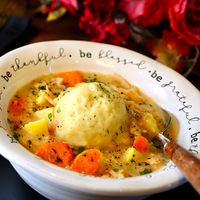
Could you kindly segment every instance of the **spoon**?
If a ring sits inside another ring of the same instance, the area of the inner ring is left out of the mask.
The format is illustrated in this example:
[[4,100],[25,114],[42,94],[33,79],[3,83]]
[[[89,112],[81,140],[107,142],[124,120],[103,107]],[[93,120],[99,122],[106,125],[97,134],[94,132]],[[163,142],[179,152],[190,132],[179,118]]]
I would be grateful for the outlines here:
[[186,150],[175,142],[171,141],[166,137],[165,138],[164,134],[168,129],[169,128],[171,123],[172,117],[170,113],[163,109],[164,112],[167,117],[167,122],[163,131],[160,132],[156,137],[162,144],[164,147],[164,151],[167,156],[171,159],[182,172],[187,179],[191,184],[200,196],[200,160],[193,155],[193,154]]

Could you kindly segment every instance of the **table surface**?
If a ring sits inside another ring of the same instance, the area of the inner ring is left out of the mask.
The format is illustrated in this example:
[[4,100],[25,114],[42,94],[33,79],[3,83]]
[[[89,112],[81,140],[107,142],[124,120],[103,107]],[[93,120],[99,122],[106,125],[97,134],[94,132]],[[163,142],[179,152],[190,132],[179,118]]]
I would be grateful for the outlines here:
[[[30,14],[31,12],[26,9],[22,6],[25,1],[21,0],[12,0],[8,1],[4,0],[0,0],[0,14],[4,5],[8,11],[9,9],[8,15],[13,14],[13,15],[22,16],[28,17],[31,21],[32,26],[29,33],[26,33],[30,36],[28,37],[17,46],[19,46],[30,43],[38,42],[42,41],[61,40],[84,40],[88,41],[89,37],[81,31],[78,27],[77,18],[67,15],[54,22],[47,23],[44,16],[40,15],[34,15],[34,17]],[[31,188],[22,180],[8,161],[1,156],[0,157],[0,200],[27,200],[25,199],[33,200],[44,200],[46,199]],[[198,195],[190,185],[189,183],[185,183],[177,188],[169,191],[158,194],[152,195],[145,200],[163,200],[173,198],[178,196],[185,197],[184,199],[188,199],[195,200],[199,199]],[[196,66],[193,72],[186,78],[195,85],[200,91],[200,71],[198,68],[200,66]],[[140,51],[141,49],[137,48],[137,46],[131,42],[126,47],[133,50]]]

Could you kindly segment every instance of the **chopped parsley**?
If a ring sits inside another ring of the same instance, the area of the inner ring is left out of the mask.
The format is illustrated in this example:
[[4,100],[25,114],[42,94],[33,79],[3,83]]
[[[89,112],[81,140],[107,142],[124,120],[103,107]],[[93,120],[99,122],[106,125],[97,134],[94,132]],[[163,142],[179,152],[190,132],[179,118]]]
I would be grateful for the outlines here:
[[98,99],[98,96],[94,96],[93,99],[96,100]]
[[63,162],[63,160],[59,157],[57,156],[55,161],[59,163],[59,162]]
[[34,94],[34,97],[37,93],[35,89],[34,88],[31,92],[33,96]]
[[141,176],[142,175],[148,174],[152,172],[152,170],[150,169],[145,168],[144,170],[139,172]]
[[86,83],[97,82],[96,76],[95,78],[91,79],[85,80]]
[[19,140],[20,134],[19,134],[16,132],[14,132],[13,135],[14,139]]
[[90,79],[89,79],[91,77],[88,77],[88,79],[87,78],[84,82],[88,83],[93,82],[97,82],[96,74],[94,74],[94,77]]
[[130,162],[133,163],[136,161],[133,159],[131,159]]
[[50,113],[48,114],[48,118],[51,122],[53,117],[52,113]]
[[46,85],[42,85],[37,88],[40,90],[46,90]]
[[35,108],[34,106],[32,109],[33,112],[36,112],[37,110],[36,106]]
[[109,91],[100,83],[99,82],[99,87],[102,91],[103,92],[109,96],[110,98],[110,91]]
[[80,153],[84,151],[86,149],[83,147],[79,147],[78,149],[78,153]]
[[16,93],[15,98],[20,98],[19,95],[18,96]]
[[60,107],[58,107],[57,112],[58,113],[62,112],[61,111]]

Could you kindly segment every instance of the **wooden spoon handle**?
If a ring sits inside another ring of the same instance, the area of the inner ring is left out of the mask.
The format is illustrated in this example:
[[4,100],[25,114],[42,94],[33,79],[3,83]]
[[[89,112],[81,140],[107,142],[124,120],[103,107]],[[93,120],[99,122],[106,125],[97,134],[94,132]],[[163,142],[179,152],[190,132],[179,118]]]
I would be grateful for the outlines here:
[[200,195],[200,160],[187,151],[177,144],[173,142],[170,142],[166,143],[164,148],[165,152],[171,159],[182,172],[194,188],[195,188],[199,195]]

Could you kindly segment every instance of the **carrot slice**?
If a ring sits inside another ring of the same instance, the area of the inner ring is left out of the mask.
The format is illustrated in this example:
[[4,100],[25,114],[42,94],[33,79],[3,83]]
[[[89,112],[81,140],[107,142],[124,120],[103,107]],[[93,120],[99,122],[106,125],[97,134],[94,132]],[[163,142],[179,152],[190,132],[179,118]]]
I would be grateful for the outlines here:
[[26,100],[23,98],[17,98],[15,99],[9,103],[8,110],[10,113],[16,116],[19,116],[24,112],[25,108]]
[[69,87],[73,87],[74,86],[78,83],[83,82],[83,76],[81,72],[77,71],[68,71],[70,72],[65,72],[59,73],[55,76],[63,78],[63,84]]
[[95,175],[100,166],[101,158],[101,152],[99,150],[95,149],[88,149],[77,155],[73,162],[71,166],[71,169],[78,172],[90,175]]
[[57,141],[51,141],[53,142],[49,142],[42,145],[41,146],[36,153],[36,155],[49,162],[61,167],[65,167],[71,164],[73,160],[74,156],[72,151],[68,145],[68,144]]
[[143,136],[137,136],[133,143],[133,145],[137,151],[142,152],[140,153],[145,153],[149,151],[149,143],[147,139]]

